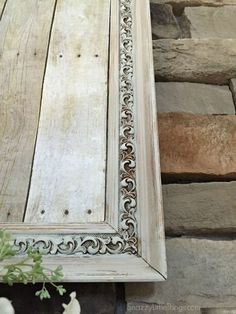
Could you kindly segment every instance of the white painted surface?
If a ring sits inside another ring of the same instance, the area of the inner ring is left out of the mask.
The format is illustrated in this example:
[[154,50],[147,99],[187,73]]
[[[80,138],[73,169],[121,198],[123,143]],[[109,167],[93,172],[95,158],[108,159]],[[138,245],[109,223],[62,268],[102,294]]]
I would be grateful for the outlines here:
[[42,85],[49,34],[55,1],[51,0],[34,1],[30,0],[8,0],[0,24],[0,139],[0,222],[22,222],[27,196],[38,123]]
[[53,28],[44,86],[40,122],[29,199],[25,222],[63,223],[100,222],[104,220],[105,198],[106,147],[107,94],[109,26],[110,0],[88,0],[84,1],[70,0],[58,0],[57,7]]

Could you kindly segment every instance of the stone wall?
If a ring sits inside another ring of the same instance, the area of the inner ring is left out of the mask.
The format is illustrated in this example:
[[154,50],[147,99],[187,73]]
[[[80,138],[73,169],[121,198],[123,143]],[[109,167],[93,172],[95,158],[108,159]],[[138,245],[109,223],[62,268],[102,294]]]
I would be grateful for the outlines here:
[[[118,314],[153,313],[232,314],[236,313],[236,121],[235,113],[236,95],[236,0],[151,0],[157,103],[159,114],[159,126],[163,188],[168,268],[168,279],[165,283],[105,284],[65,284],[68,291],[76,290],[83,309],[83,314]],[[17,313],[54,314],[61,313],[61,302],[68,302],[67,295],[63,300],[55,294],[50,301],[42,303],[33,296],[38,286],[28,286],[16,285],[14,289],[0,285],[1,294],[13,300]],[[126,287],[126,297],[124,291]]]
[[159,127],[165,222],[167,242],[168,280],[164,283],[126,284],[127,313],[171,313],[175,312],[194,313],[236,313],[236,307],[236,181],[236,119],[235,115],[236,93],[236,0],[151,0],[156,87]]

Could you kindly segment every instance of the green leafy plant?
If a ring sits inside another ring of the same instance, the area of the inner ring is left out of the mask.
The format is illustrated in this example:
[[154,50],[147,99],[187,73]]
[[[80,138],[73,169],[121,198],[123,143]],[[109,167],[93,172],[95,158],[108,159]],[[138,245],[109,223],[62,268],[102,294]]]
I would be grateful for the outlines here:
[[27,250],[27,255],[20,260],[14,263],[11,262],[11,258],[16,255],[12,242],[12,235],[5,230],[0,229],[0,281],[7,284],[11,286],[15,283],[22,283],[24,284],[42,282],[42,289],[36,292],[36,296],[38,296],[41,300],[50,298],[49,292],[46,286],[47,283],[53,286],[60,295],[64,295],[66,292],[65,288],[61,285],[54,284],[63,278],[62,266],[58,266],[56,269],[52,270],[43,266],[43,255],[37,250],[31,248]]

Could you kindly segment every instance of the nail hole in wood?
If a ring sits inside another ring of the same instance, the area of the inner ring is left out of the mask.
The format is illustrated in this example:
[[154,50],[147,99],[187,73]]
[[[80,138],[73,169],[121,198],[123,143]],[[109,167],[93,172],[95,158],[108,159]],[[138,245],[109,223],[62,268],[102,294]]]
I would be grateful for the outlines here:
[[64,56],[61,54],[58,56],[61,58]]
[[42,210],[41,213],[42,215],[45,214],[45,210]]
[[8,218],[11,214],[9,211],[7,214],[7,216]]
[[92,214],[92,210],[90,209],[88,209],[87,212],[90,216]]
[[17,55],[18,56],[21,54],[18,52]]
[[81,54],[78,54],[77,57],[80,58],[81,56]]
[[64,213],[66,215],[70,214],[69,213],[69,210],[65,210]]
[[95,54],[96,59],[98,57],[100,56],[97,54]]

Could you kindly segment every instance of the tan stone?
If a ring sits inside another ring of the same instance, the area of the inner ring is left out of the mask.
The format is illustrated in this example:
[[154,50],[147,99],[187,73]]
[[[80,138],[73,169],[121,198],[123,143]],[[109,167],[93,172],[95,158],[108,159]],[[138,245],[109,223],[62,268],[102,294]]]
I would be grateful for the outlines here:
[[228,179],[236,180],[236,116],[230,115],[200,115],[188,113],[158,113],[159,127],[159,132],[161,159],[161,169],[164,182],[175,182],[182,179],[187,180],[201,181],[214,179],[223,180]]
[[128,302],[140,302],[160,304],[169,304],[182,306],[187,305],[192,305],[207,308],[211,307],[218,308],[231,307],[236,304],[236,265],[235,260],[236,244],[236,240],[227,241],[227,240],[200,239],[194,238],[174,238],[166,240],[167,248],[168,276],[167,281],[162,283],[135,283],[126,285],[126,296]]
[[192,82],[216,84],[227,84],[230,79],[236,77],[236,39],[181,39],[179,40],[168,39],[164,40],[153,40],[154,52],[155,73],[157,81],[173,81]]
[[191,235],[216,234],[220,235],[235,234],[236,232],[236,182],[212,182],[210,183],[175,184],[163,185],[163,197],[164,207],[165,227],[167,235],[180,235],[187,234]]
[[156,91],[157,107],[159,112],[187,112],[207,114],[235,114],[235,109],[231,91],[228,86],[224,86],[205,84],[192,83],[172,82],[157,82],[156,85]]
[[[202,314],[199,306],[178,306],[171,304],[165,304],[159,305],[154,303],[134,302],[129,302],[128,301],[127,306],[126,314],[178,314]],[[236,314],[234,313],[222,313],[223,314]],[[216,313],[216,314],[220,314],[220,313]]]
[[200,7],[191,7],[185,8],[185,15],[190,22],[190,33],[192,38],[224,38],[222,39],[231,38],[236,38],[236,6],[225,6],[217,8],[211,7],[202,6]]

